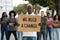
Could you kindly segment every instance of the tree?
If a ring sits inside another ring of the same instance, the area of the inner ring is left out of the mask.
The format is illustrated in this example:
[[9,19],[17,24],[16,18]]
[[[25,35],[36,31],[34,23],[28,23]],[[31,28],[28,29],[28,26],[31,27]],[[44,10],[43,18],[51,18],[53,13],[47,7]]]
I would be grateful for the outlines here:
[[56,0],[56,10],[58,15],[60,16],[60,0]]
[[51,1],[47,0],[27,0],[33,5],[37,4],[36,3],[40,5],[45,7],[50,5],[51,2],[52,5],[53,1],[52,4]]
[[56,0],[48,0],[50,1],[46,0],[50,10],[52,10],[52,18],[54,14],[54,10],[56,10]]
[[16,7],[14,7],[14,11],[16,11],[16,13],[20,14],[22,12],[25,14],[27,11],[27,4],[20,4]]
[[[36,3],[39,4],[41,6],[45,7],[48,6],[50,10],[54,11],[56,9],[56,0],[28,0],[30,3],[32,3],[32,5],[36,4]],[[52,12],[53,13],[53,12]],[[53,14],[52,15],[53,15]]]

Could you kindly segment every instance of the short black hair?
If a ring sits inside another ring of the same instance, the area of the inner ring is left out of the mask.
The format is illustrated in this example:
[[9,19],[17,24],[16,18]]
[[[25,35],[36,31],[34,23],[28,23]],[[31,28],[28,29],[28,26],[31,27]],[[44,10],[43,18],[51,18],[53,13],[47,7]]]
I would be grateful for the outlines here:
[[48,11],[47,15],[50,14]]
[[9,16],[11,17],[11,13],[14,13],[14,18],[16,16],[16,12],[13,10],[9,12]]

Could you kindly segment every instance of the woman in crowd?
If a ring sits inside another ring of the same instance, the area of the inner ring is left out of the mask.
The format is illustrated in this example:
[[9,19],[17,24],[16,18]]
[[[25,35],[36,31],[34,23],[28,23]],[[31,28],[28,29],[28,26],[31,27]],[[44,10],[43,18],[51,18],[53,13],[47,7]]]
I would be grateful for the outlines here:
[[3,12],[2,15],[0,22],[1,24],[1,40],[3,40],[4,34],[5,31],[6,39],[7,40],[9,39],[7,39],[8,35],[7,36],[8,28],[7,23],[8,19],[7,21],[7,16],[6,12]]
[[54,35],[54,32],[53,32],[53,36],[55,36],[55,38],[53,38],[53,40],[56,40],[55,38],[56,38],[57,35],[57,40],[59,40],[59,31],[58,31],[58,28],[59,28],[59,16],[57,15],[54,16],[53,27],[56,34],[56,36]]
[[9,39],[12,33],[14,35],[15,39],[16,40],[17,40],[16,28],[17,26],[17,21],[15,17],[16,15],[15,11],[10,11],[9,13],[8,24],[9,25],[8,30],[8,40],[9,40]]
[[52,38],[51,34],[52,32],[52,28],[53,20],[52,18],[50,14],[51,13],[47,13],[47,23],[46,34],[46,40],[47,40],[48,31],[49,33],[50,40],[52,40],[51,36]]

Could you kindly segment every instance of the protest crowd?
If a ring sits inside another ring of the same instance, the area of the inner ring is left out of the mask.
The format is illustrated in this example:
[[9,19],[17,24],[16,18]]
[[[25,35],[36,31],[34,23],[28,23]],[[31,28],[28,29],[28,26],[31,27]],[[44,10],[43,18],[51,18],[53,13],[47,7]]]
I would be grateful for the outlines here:
[[[53,18],[49,12],[46,13],[46,16],[45,14],[44,11],[41,11],[41,16],[40,17],[41,17],[41,23],[38,24],[40,26],[40,32],[22,32],[22,31],[17,31],[17,27],[21,24],[18,23],[18,18],[15,17],[16,16],[16,12],[14,10],[12,10],[9,12],[9,18],[6,12],[4,12],[2,13],[2,17],[0,18],[0,24],[1,24],[1,40],[3,40],[3,37],[4,37],[4,32],[5,32],[6,40],[10,40],[10,37],[12,33],[14,36],[15,37],[15,40],[20,40],[20,38],[23,38],[21,40],[41,40],[41,37],[43,35],[43,40],[49,40],[47,39],[48,38],[48,33],[49,33],[49,38],[50,40],[59,40],[59,28],[60,28],[60,19],[59,19],[59,15],[56,14]],[[34,7],[31,4],[27,5],[27,13],[23,15],[31,15],[31,16],[36,16],[36,13],[35,12],[32,12],[32,8]],[[53,34],[53,39],[52,39],[52,34]],[[56,37],[57,39],[55,39]],[[22,35],[20,36],[20,35]],[[55,36],[55,35],[57,35]],[[57,37],[56,36],[57,36]]]

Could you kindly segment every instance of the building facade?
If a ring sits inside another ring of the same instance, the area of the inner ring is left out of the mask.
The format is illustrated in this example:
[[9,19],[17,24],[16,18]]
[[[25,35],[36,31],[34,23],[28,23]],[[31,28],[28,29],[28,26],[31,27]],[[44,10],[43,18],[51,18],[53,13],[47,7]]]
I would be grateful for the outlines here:
[[[7,12],[8,15],[9,11],[13,10],[13,0],[0,0],[0,15],[2,14],[2,12]],[[0,16],[1,17],[1,16]]]
[[13,0],[2,0],[2,2],[3,6],[2,11],[4,11],[8,13],[9,13],[10,10],[13,10]]
[[2,10],[2,0],[0,0],[0,16],[1,18]]

